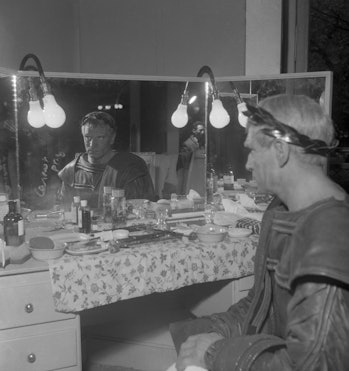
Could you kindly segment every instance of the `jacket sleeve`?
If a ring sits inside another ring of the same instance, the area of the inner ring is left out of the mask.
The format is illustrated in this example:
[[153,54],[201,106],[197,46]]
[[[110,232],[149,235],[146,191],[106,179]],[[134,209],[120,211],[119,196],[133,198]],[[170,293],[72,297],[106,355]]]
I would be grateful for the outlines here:
[[349,309],[348,305],[349,297],[348,291],[332,283],[322,282],[320,278],[311,281],[305,277],[296,283],[294,295],[289,304],[287,311],[287,327],[285,339],[273,335],[263,334],[232,337],[217,341],[208,350],[205,357],[207,369],[214,371],[231,371],[235,370],[264,371],[295,370],[299,371],[344,370],[349,370],[349,357],[347,349],[349,349]]
[[242,330],[243,322],[254,295],[254,289],[252,288],[246,297],[242,299],[237,303],[231,306],[228,311],[198,318],[181,321],[170,324],[169,328],[175,347],[178,353],[182,343],[190,336],[202,333],[216,332],[226,337],[241,336]]

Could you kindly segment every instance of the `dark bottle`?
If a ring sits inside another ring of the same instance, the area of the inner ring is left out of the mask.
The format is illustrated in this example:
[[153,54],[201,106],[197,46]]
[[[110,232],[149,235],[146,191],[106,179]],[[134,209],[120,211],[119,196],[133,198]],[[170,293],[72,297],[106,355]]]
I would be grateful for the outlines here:
[[91,211],[88,206],[87,204],[87,200],[81,200],[80,205],[78,212],[79,216],[78,215],[78,220],[79,232],[82,233],[90,233],[91,231]]
[[21,214],[17,212],[17,205],[16,201],[9,201],[8,204],[9,208],[9,212],[5,216],[3,221],[4,225],[4,236],[6,245],[11,246],[17,246],[21,245],[24,241],[24,222],[23,218]]

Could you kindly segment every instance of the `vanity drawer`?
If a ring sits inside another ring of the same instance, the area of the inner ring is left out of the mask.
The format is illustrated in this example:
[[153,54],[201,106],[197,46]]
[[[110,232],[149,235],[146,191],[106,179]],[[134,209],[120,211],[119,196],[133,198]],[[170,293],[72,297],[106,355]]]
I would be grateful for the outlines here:
[[56,312],[53,303],[52,292],[50,280],[48,272],[37,272],[23,275],[17,275],[2,277],[0,279],[0,329],[6,329],[28,325],[63,320],[74,317],[76,315]]
[[68,320],[51,323],[1,331],[0,334],[0,370],[23,371],[42,371],[62,369],[65,370],[81,370],[80,351],[80,333],[75,320]]

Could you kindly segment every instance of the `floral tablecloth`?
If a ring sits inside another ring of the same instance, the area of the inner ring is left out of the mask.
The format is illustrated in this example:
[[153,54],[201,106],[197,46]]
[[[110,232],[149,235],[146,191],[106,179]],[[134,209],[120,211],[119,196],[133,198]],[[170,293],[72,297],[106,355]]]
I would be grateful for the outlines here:
[[147,243],[113,253],[106,252],[95,255],[73,256],[66,254],[59,260],[51,261],[49,266],[54,302],[56,310],[64,312],[75,312],[157,292],[171,291],[182,287],[200,283],[237,278],[253,273],[255,252],[258,241],[258,235],[252,235],[247,238],[232,238],[228,236],[223,242],[214,244],[201,243],[197,240],[191,241],[187,239]]

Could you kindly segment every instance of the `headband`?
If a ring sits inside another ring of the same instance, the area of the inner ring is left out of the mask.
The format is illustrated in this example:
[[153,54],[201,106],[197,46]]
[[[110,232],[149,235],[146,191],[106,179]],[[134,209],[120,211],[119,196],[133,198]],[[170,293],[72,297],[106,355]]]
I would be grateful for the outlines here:
[[281,122],[266,110],[259,106],[254,106],[248,103],[246,103],[247,110],[242,113],[249,118],[249,122],[256,126],[265,126],[260,130],[266,135],[281,140],[287,143],[295,145],[303,148],[304,153],[326,156],[337,146],[328,146],[324,141],[316,139],[312,139],[308,136],[300,133],[294,128]]

